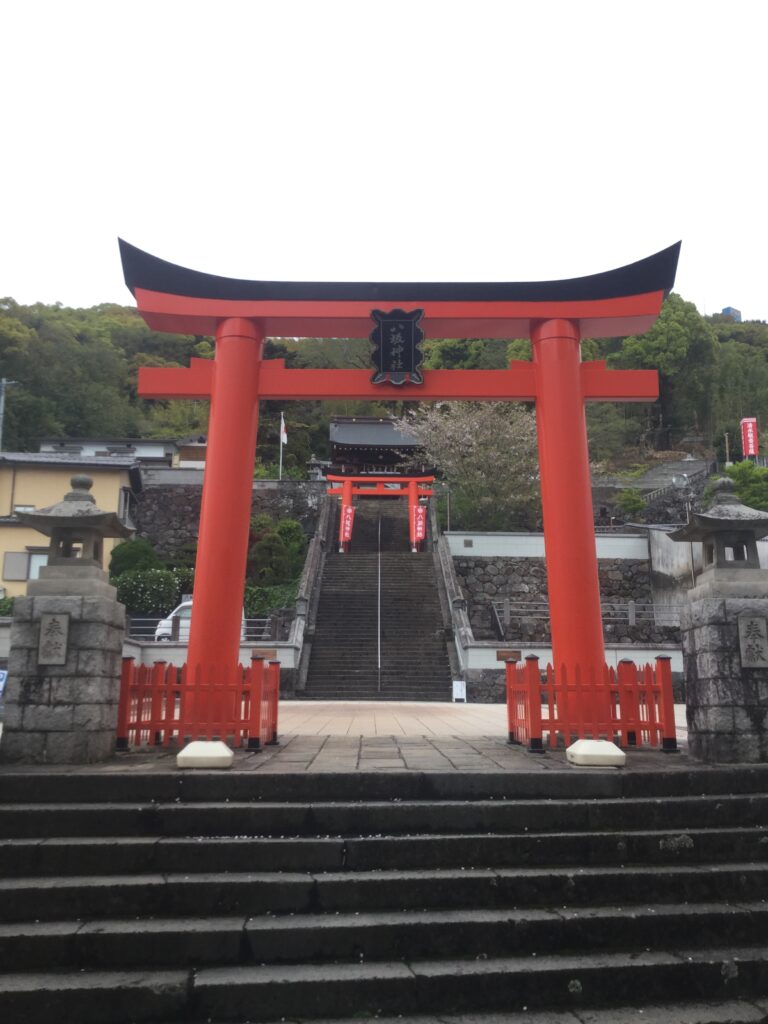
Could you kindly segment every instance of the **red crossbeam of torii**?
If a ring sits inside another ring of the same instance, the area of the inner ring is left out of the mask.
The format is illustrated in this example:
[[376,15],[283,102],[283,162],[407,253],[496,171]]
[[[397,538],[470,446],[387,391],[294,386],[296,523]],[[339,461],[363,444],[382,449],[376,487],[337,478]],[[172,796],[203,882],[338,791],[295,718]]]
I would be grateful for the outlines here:
[[[535,401],[554,664],[580,665],[584,670],[605,663],[584,405],[587,401],[651,401],[659,395],[656,370],[609,371],[604,362],[581,363],[580,339],[644,333],[653,324],[674,281],[680,244],[632,265],[605,273],[566,281],[477,284],[398,284],[262,282],[213,277],[162,261],[120,241],[125,278],[149,327],[164,332],[216,335],[214,361],[193,359],[189,368],[141,368],[138,392],[145,398],[210,398],[211,405],[188,662],[211,667],[228,665],[237,659],[259,407],[261,399],[525,400]],[[423,311],[422,326],[429,337],[531,338],[532,362],[513,361],[503,370],[428,370],[420,386],[372,385],[368,370],[287,369],[281,360],[261,360],[264,337],[368,337],[371,309],[384,306]]]

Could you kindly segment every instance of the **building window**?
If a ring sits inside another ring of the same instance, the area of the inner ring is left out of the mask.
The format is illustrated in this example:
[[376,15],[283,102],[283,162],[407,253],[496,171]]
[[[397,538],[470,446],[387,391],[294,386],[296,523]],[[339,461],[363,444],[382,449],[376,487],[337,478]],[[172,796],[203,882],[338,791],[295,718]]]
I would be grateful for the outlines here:
[[47,564],[48,556],[48,549],[30,549],[23,552],[8,552],[4,553],[2,578],[8,582],[17,582],[38,579],[40,569]]

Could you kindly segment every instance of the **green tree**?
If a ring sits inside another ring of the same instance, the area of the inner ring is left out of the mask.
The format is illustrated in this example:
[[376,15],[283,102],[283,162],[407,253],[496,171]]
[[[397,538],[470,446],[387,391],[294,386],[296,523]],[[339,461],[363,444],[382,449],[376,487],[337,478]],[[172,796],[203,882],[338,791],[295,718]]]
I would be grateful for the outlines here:
[[673,294],[665,301],[660,316],[647,334],[625,338],[620,349],[610,360],[612,366],[631,368],[651,368],[659,370],[660,390],[659,406],[662,425],[670,428],[712,430],[712,389],[716,365],[716,340],[712,328],[700,315],[693,304],[685,301],[679,295]]
[[109,566],[109,574],[113,579],[118,577],[125,571],[161,568],[164,566],[149,540],[142,538],[138,538],[115,545],[111,554]]
[[746,459],[728,468],[726,472],[734,482],[736,493],[739,499],[747,506],[758,509],[768,510],[768,468],[758,467],[751,461]]

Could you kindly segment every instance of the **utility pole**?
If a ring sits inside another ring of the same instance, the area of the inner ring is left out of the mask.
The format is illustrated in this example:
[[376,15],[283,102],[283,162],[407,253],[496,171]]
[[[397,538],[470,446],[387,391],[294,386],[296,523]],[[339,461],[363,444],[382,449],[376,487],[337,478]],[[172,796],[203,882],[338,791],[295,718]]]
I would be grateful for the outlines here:
[[0,451],[2,451],[2,445],[3,429],[5,406],[5,396],[7,386],[19,383],[18,382],[4,377],[0,379]]

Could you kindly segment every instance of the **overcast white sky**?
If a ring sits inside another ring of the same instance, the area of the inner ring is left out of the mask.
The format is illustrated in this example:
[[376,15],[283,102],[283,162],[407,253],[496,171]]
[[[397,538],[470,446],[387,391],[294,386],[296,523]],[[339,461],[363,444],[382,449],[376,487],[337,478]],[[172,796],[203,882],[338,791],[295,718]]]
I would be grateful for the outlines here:
[[97,0],[8,0],[2,10],[2,218],[0,222],[0,297],[86,306],[108,301],[133,302],[122,280],[116,236],[173,262],[223,276],[283,280],[531,280],[570,277],[612,269],[684,240],[676,290],[708,314],[732,304],[747,318],[768,319],[766,180],[766,49],[768,6],[751,0],[646,0],[642,3],[559,0],[307,0]]

